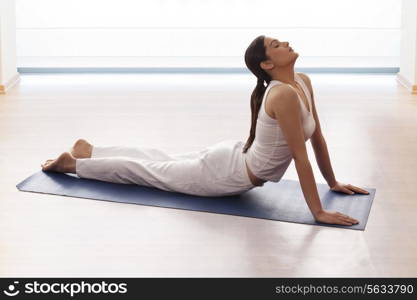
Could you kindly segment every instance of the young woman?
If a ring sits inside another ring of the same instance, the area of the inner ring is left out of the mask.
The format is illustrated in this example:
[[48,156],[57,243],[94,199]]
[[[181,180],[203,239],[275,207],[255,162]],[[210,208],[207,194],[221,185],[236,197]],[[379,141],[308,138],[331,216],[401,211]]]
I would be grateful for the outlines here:
[[223,196],[243,193],[257,186],[262,186],[266,181],[279,182],[292,160],[294,160],[304,197],[316,221],[331,224],[349,225],[358,224],[357,220],[335,211],[327,211],[322,208],[313,173],[307,154],[305,142],[310,139],[321,171],[332,191],[350,194],[358,193],[369,194],[366,190],[352,185],[338,182],[333,173],[325,140],[322,134],[314,100],[313,91],[309,77],[302,73],[294,73],[294,65],[299,55],[285,42],[261,35],[251,42],[245,53],[245,62],[250,71],[257,77],[257,84],[251,96],[251,124],[250,135],[245,144],[240,141],[223,141],[199,151],[170,155],[157,149],[144,147],[94,146],[85,140],[79,139],[69,152],[62,153],[57,159],[51,159],[42,164],[42,170],[76,174],[80,177],[118,183],[152,186],[164,190],[202,196]]

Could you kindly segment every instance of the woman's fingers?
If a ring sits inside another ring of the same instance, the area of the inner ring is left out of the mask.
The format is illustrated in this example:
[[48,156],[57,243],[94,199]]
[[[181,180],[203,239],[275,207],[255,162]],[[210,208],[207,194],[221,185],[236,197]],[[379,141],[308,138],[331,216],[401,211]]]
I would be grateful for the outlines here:
[[[344,193],[350,194],[354,194],[354,191],[353,191],[348,188],[344,187],[343,190]],[[349,186],[351,185],[346,185]]]
[[343,225],[350,226],[355,225],[359,223],[356,219],[350,217],[337,211],[330,211],[322,210],[324,211],[316,216],[315,217],[317,222],[321,222],[325,223]]
[[354,224],[360,223],[357,221],[357,220],[349,217],[346,219],[345,220]]
[[366,194],[369,194],[369,192],[365,190],[355,186],[349,184],[348,187],[355,192]]
[[343,225],[351,226],[352,224],[342,220],[340,220],[336,222],[336,224]]
[[350,226],[354,224],[354,222],[346,221],[348,220],[341,219],[340,221],[339,219],[339,224],[345,225],[349,225]]
[[349,226],[353,225],[353,222],[348,221],[347,219],[343,217],[339,217],[337,220],[337,224],[343,225],[347,225]]
[[348,194],[354,194],[355,192],[363,194],[369,194],[369,192],[365,190],[358,187],[354,186],[350,184],[349,184],[344,187],[343,192],[347,193]]
[[338,216],[343,222],[347,222],[351,224],[350,225],[359,223],[358,220],[355,219],[343,214],[339,213]]

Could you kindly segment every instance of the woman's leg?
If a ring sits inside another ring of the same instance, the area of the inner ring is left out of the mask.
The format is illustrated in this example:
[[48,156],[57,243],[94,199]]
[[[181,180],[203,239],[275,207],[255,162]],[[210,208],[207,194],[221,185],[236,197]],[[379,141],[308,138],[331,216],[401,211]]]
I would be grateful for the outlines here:
[[83,139],[79,139],[72,148],[71,153],[75,158],[93,158],[116,157],[129,157],[137,159],[160,161],[173,160],[192,159],[197,158],[204,154],[208,149],[204,149],[199,151],[193,151],[175,154],[168,154],[160,149],[148,147],[137,147],[115,146],[94,146]]
[[80,177],[118,183],[135,184],[154,187],[165,190],[203,196],[229,195],[243,192],[254,187],[251,183],[244,167],[244,158],[241,152],[243,143],[223,143],[204,149],[197,158],[186,157],[182,154],[176,155],[177,160],[166,160],[162,161],[134,159],[127,156],[94,158],[82,158],[76,159],[68,152],[61,154],[56,160],[49,160],[41,167],[45,171],[53,171],[65,173],[76,173]]
[[86,178],[110,182],[128,184],[134,184],[154,187],[168,191],[186,193],[198,195],[205,195],[205,191],[200,186],[205,180],[202,176],[202,170],[201,159],[171,160],[161,161],[141,160],[133,159],[129,157],[103,157],[101,158],[94,158],[76,159],[76,165],[75,170],[77,175],[82,178]]
[[91,158],[119,157],[128,157],[136,159],[144,160],[161,161],[178,160],[187,159],[194,159],[199,157],[204,154],[206,150],[194,151],[182,153],[174,154],[169,154],[164,151],[157,148],[147,147],[138,147],[116,146],[93,146],[92,151]]

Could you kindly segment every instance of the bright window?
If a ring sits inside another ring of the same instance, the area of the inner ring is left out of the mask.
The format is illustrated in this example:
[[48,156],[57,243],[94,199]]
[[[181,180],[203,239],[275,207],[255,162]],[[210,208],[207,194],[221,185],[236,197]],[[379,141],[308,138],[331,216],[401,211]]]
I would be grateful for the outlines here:
[[243,56],[246,48],[255,37],[262,34],[286,41],[300,54],[296,67],[399,67],[401,0],[350,0],[346,1],[318,0],[281,1],[277,0],[125,0],[17,0],[17,43],[18,67],[245,67]]

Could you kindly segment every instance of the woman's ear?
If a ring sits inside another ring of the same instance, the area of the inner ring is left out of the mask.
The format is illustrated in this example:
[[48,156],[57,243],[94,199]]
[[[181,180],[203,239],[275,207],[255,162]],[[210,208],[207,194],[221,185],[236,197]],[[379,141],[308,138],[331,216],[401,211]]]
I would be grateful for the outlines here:
[[268,60],[266,61],[264,61],[260,63],[261,68],[265,70],[269,70],[273,68],[274,66],[272,62]]

